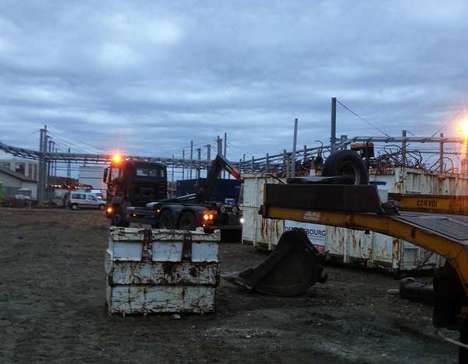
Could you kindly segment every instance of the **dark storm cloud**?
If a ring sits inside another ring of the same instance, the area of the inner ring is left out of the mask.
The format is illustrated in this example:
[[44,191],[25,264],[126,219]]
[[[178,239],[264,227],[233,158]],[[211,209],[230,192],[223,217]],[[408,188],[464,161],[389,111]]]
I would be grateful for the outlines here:
[[[238,158],[244,153],[278,152],[291,145],[292,121],[297,116],[300,120],[300,144],[313,144],[316,139],[328,139],[329,105],[331,96],[336,96],[389,134],[399,134],[404,127],[419,135],[429,135],[446,123],[446,133],[454,132],[450,121],[466,105],[468,53],[463,52],[468,40],[468,10],[464,1],[407,1],[334,1],[194,2],[115,1],[85,2],[2,1],[0,9],[0,141],[31,148],[37,145],[37,129],[46,122],[64,147],[71,145],[88,150],[107,150],[118,147],[131,153],[169,155],[187,147],[191,138],[199,148],[227,130],[231,157]],[[376,135],[381,133],[344,110],[338,109],[338,134],[359,135]]]

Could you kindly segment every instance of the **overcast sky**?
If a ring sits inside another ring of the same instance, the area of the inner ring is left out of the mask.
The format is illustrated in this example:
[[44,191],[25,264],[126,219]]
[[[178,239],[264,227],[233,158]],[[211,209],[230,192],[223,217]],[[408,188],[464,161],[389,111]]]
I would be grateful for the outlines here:
[[371,125],[357,118],[340,106],[338,110],[338,134],[357,135],[399,135],[404,127],[417,136],[431,135],[440,128],[447,134],[454,134],[453,120],[459,117],[468,104],[468,1],[266,1],[0,1],[0,141],[13,145],[38,149],[38,129],[46,122],[61,149],[71,146],[73,150],[89,151],[118,149],[133,154],[165,156],[180,155],[193,138],[196,147],[215,142],[216,135],[228,132],[228,155],[234,159],[247,155],[279,152],[284,148],[291,148],[293,119],[299,117],[299,144],[312,145],[318,139],[325,141],[329,138],[330,98],[334,96],[369,121]]

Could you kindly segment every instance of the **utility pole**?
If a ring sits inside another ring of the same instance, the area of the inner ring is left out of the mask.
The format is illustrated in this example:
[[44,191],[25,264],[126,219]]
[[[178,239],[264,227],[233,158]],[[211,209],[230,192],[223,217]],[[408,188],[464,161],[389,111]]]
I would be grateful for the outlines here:
[[[444,143],[442,140],[440,143],[439,166],[439,173],[442,175],[444,172]],[[442,133],[440,133],[440,138],[444,138],[444,134]]]
[[307,160],[307,145],[304,145],[303,156],[303,162],[305,163]]
[[[50,137],[47,137],[47,152],[50,153],[52,152],[53,144],[53,142]],[[51,160],[48,160],[47,165],[48,166],[47,171],[47,177],[51,176],[52,174],[51,167]]]
[[193,161],[193,140],[191,140],[190,145],[190,164],[189,179],[192,179],[192,175]]
[[39,164],[38,183],[37,196],[40,205],[44,201],[45,197],[46,172],[47,167],[45,158],[45,154],[47,147],[47,127],[45,124],[44,127],[40,129],[40,138],[39,147],[40,155]]
[[294,127],[293,146],[292,156],[291,165],[291,177],[295,177],[296,173],[296,156],[297,140],[298,124],[298,120],[297,117],[294,121]]
[[44,161],[43,153],[43,149],[44,129],[41,128],[40,131],[39,152],[40,152],[39,165],[38,175],[37,196],[39,204],[42,202],[43,198],[44,172],[43,169],[43,159]]
[[[50,177],[52,173],[51,168],[51,161],[50,159],[46,159],[45,165],[46,163],[45,183],[45,190],[47,195],[47,190],[49,183],[49,177]],[[52,150],[52,144],[51,137],[46,134],[45,145],[45,153],[50,153]]]
[[[71,162],[69,159],[67,162],[67,178],[70,179],[71,179]],[[68,153],[72,152],[71,151],[70,147],[69,149],[68,147]],[[70,181],[67,182],[70,183]]]
[[332,153],[336,151],[336,97],[332,97],[331,100],[331,136],[330,140],[331,146],[331,151]]
[[269,171],[269,153],[266,153],[266,160],[265,169],[265,173],[268,173]]
[[[58,161],[56,160],[54,160],[54,176],[57,176],[57,165]],[[57,153],[58,152],[58,148],[56,147],[54,147],[54,153]],[[54,144],[55,146],[55,141]]]
[[288,177],[288,171],[287,156],[287,152],[285,148],[283,151],[283,171],[284,177]]
[[401,150],[402,158],[402,162],[403,166],[406,166],[407,146],[406,138],[407,136],[407,132],[406,130],[402,130],[402,146]]
[[174,172],[175,166],[175,157],[173,153],[172,158],[172,162],[171,177],[172,182],[174,182],[175,170]]
[[185,178],[185,149],[183,149],[182,152],[182,180],[186,179]]
[[208,176],[208,171],[210,167],[211,155],[211,144],[207,144],[206,146],[207,150],[207,161],[206,176]]
[[[224,149],[223,154],[224,158],[227,158],[227,134],[225,131],[224,136]],[[225,180],[226,176],[226,172],[227,171],[223,170],[223,177]],[[230,175],[228,173],[228,180]]]
[[197,155],[198,165],[196,171],[196,176],[197,180],[200,179],[200,172],[201,156],[201,148],[197,148]]

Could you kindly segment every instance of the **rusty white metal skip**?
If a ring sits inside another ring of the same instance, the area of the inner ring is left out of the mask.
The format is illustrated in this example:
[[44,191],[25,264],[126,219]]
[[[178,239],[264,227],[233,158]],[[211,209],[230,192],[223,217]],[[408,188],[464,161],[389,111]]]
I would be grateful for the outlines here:
[[[253,245],[261,249],[273,250],[276,245],[282,233],[287,230],[298,227],[305,229],[310,240],[321,252],[325,252],[330,258],[346,264],[352,264],[356,263],[369,267],[376,267],[396,271],[431,269],[444,265],[444,258],[405,241],[374,232],[366,232],[321,225],[279,220],[266,219],[257,213],[263,201],[264,183],[279,183],[278,179],[257,175],[244,176],[243,194],[241,206],[244,218],[242,241]],[[468,178],[461,175],[451,174],[440,175],[417,169],[399,167],[390,169],[382,173],[371,173],[370,181],[378,186],[380,199],[385,202],[389,192],[449,195],[466,195],[468,191]]]
[[215,298],[216,288],[219,282],[218,248],[219,240],[219,233],[207,234],[198,230],[191,232],[176,230],[110,227],[109,243],[105,259],[105,270],[107,278],[107,287],[106,298],[109,314],[187,313],[206,313],[215,311]]

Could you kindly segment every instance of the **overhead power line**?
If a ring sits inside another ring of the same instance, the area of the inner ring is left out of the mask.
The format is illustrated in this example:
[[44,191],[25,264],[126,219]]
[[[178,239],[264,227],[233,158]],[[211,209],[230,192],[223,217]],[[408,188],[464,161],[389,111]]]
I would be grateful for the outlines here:
[[360,115],[342,102],[337,99],[337,103],[339,104],[348,111],[358,118],[363,121],[370,126],[374,128],[381,133],[386,136],[389,137],[389,135],[369,120]]

